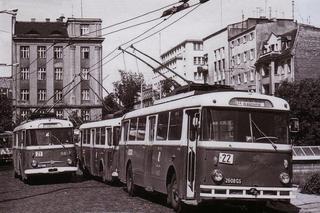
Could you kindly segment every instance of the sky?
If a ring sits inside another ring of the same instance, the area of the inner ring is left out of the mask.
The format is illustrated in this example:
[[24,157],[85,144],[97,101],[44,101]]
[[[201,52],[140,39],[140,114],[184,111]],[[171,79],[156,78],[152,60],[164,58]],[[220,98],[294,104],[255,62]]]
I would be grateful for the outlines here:
[[[162,53],[179,43],[187,39],[201,39],[215,32],[224,27],[228,24],[241,21],[243,17],[245,18],[263,16],[269,16],[271,10],[271,17],[286,18],[292,18],[292,0],[211,0],[202,4],[180,20],[164,30],[145,40],[139,43],[135,44],[136,48],[158,59]],[[0,10],[11,9],[17,8],[19,10],[17,16],[17,21],[30,21],[31,18],[36,18],[37,21],[44,21],[47,17],[53,21],[63,14],[66,17],[81,17],[81,10],[83,17],[102,19],[102,27],[105,27],[179,1],[180,0],[70,0],[0,0]],[[142,25],[105,36],[105,40],[103,43],[103,56],[105,56],[120,45],[160,23],[163,22],[151,31],[138,39],[138,40],[164,27],[189,12],[192,9],[189,9],[175,14],[166,20],[161,19]],[[152,71],[144,65],[131,56],[121,55],[103,66],[104,85],[109,91],[112,90],[112,82],[119,79],[118,69],[143,73],[147,82],[152,78]],[[320,14],[318,11],[320,4],[320,0],[295,0],[295,11],[294,9],[295,20],[301,23],[309,23],[320,28]],[[0,63],[11,64],[10,47],[11,43],[11,15],[0,13]],[[120,26],[106,29],[102,31],[103,34],[134,24],[150,20],[161,16],[163,10],[161,10]],[[10,69],[0,65],[0,76],[6,76],[10,75]],[[107,62],[119,52],[117,50],[102,62]],[[200,2],[197,0],[190,0],[189,5]]]

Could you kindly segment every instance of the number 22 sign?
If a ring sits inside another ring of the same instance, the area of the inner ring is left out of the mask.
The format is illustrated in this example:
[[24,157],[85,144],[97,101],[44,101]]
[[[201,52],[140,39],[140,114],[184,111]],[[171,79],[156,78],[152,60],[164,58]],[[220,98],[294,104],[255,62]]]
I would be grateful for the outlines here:
[[219,153],[219,163],[228,164],[233,164],[233,159],[234,155],[233,154],[223,153]]

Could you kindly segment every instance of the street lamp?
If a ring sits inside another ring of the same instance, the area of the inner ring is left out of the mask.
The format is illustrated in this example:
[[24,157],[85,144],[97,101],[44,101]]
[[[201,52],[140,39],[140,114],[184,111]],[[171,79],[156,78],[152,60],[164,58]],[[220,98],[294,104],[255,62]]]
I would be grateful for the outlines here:
[[19,63],[9,64],[4,63],[0,63],[0,66],[8,66],[15,67],[19,66]]
[[16,14],[17,16],[18,9],[12,9],[10,10],[4,10],[0,11],[0,13],[3,13],[15,16]]

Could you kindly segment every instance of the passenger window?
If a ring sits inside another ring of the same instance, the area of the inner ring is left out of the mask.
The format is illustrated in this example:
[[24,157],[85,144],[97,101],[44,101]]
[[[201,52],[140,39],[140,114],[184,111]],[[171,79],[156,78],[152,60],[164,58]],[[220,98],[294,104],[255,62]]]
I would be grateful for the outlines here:
[[93,129],[91,129],[91,136],[89,144],[95,144],[95,130]]
[[146,121],[146,117],[140,117],[138,120],[138,124],[137,139],[139,141],[143,141],[145,137]]
[[112,129],[111,128],[107,128],[106,130],[107,138],[107,142],[108,146],[112,146]]
[[118,146],[120,138],[120,127],[114,127],[113,130],[113,144],[114,146]]
[[150,117],[149,118],[149,141],[154,141],[155,139],[155,132],[156,126],[155,128],[156,122],[156,117],[154,116]]
[[125,121],[123,125],[123,133],[124,141],[127,141],[128,139],[129,124],[129,121]]
[[105,132],[104,128],[101,128],[101,145],[105,145]]
[[170,113],[170,117],[169,134],[169,140],[179,140],[181,139],[182,123],[183,116],[182,110],[176,110],[178,111],[173,111]]
[[97,139],[95,141],[98,146],[100,143],[100,139],[101,131],[100,133],[101,129],[102,128],[96,128],[96,135],[95,139]]
[[132,120],[131,118],[130,127],[129,140],[132,141],[136,140],[137,132],[137,118],[133,118]]
[[169,113],[167,112],[161,112],[163,113],[159,113],[158,121],[157,132],[157,140],[166,140],[167,138],[168,122]]

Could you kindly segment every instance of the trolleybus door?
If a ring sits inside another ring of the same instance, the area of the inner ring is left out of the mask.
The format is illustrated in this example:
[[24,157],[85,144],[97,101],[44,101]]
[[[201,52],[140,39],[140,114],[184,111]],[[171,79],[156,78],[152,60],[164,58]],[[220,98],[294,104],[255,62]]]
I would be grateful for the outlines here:
[[193,110],[188,110],[186,111],[188,124],[187,147],[188,151],[187,152],[187,198],[194,198],[195,192],[195,181],[196,161],[196,148],[197,142],[196,144],[197,138],[197,128],[199,116],[199,109],[191,109]]
[[107,141],[106,148],[107,146],[106,152],[107,156],[106,161],[106,168],[108,176],[112,173],[113,158],[114,152],[114,141],[112,141],[112,128],[110,127],[106,127],[106,135]]
[[92,129],[90,130],[91,134],[90,139],[89,156],[88,155],[89,164],[88,164],[90,168],[89,171],[90,169],[90,174],[94,174],[95,167],[96,161],[96,154],[97,154],[95,150],[96,149],[95,146],[95,129]]
[[144,159],[144,181],[146,188],[153,188],[152,185],[153,181],[152,180],[152,172],[151,172],[153,165],[153,157],[152,159],[153,151],[153,143],[155,139],[156,135],[156,116],[149,116],[148,119],[148,124],[147,128],[148,128],[146,136],[147,137],[146,140],[148,144],[147,143]]

